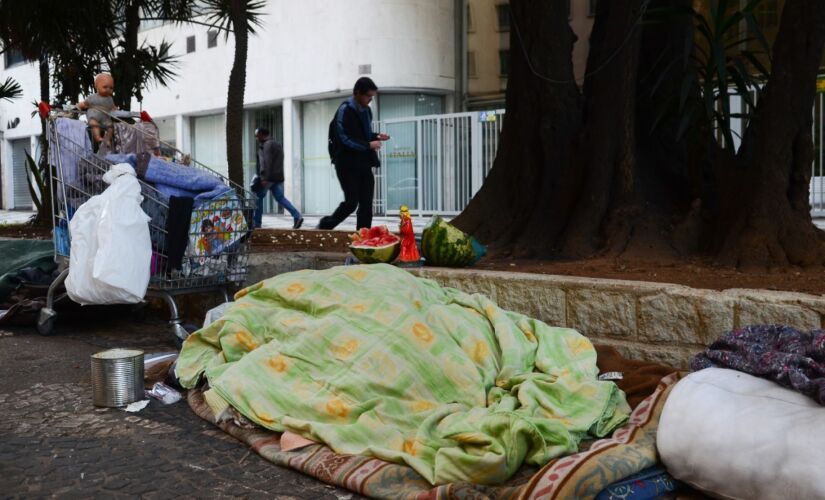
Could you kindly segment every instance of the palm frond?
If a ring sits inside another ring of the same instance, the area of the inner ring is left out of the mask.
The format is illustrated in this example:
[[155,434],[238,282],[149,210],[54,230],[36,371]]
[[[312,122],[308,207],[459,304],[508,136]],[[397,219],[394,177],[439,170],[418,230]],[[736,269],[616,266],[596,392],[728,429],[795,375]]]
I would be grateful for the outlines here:
[[[199,12],[204,15],[209,24],[223,31],[226,38],[236,28],[232,18],[232,6],[230,1],[222,0],[203,0],[201,8]],[[241,22],[248,33],[252,34],[256,33],[255,28],[263,26],[263,21],[264,9],[266,5],[266,0],[242,0],[246,2],[245,19]]]
[[[732,128],[732,119],[748,120],[754,108],[755,101],[751,93],[758,88],[758,83],[770,73],[758,54],[746,49],[756,44],[768,52],[767,42],[752,14],[761,0],[750,0],[744,7],[739,8],[740,3],[727,0],[712,0],[704,4],[708,7],[704,12],[690,10],[689,14],[683,9],[660,9],[657,15],[661,22],[673,22],[690,15],[695,35],[686,39],[684,50],[684,68],[671,68],[672,80],[681,79],[677,100],[655,87],[651,90],[660,94],[656,99],[670,104],[672,113],[677,116],[677,137],[681,138],[697,125],[701,125],[700,129],[714,131],[722,147],[733,150],[733,138],[739,134]],[[742,113],[732,112],[730,100],[738,96],[745,106]],[[740,29],[743,25],[749,26],[747,31]],[[657,123],[662,123],[664,119],[657,119]],[[668,10],[671,16],[668,20]]]
[[157,46],[153,46],[144,44],[139,51],[138,56],[144,77],[142,80],[148,83],[154,83],[160,86],[166,86],[177,77],[175,71],[179,66],[179,57],[171,54],[172,43],[162,40]]
[[11,77],[7,77],[5,81],[0,86],[0,100],[4,100],[11,101],[23,95],[22,87]]

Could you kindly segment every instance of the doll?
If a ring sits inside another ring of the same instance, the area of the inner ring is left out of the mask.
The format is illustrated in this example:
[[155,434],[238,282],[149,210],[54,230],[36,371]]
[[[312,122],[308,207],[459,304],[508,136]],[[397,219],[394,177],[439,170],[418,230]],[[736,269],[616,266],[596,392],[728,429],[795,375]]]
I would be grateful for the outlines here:
[[82,110],[87,110],[87,118],[89,127],[92,131],[93,140],[97,143],[101,143],[105,140],[110,145],[113,128],[111,117],[107,114],[117,109],[112,98],[114,85],[114,81],[111,75],[107,73],[100,73],[95,78],[94,82],[96,93],[88,97],[86,100],[79,103],[78,108]]

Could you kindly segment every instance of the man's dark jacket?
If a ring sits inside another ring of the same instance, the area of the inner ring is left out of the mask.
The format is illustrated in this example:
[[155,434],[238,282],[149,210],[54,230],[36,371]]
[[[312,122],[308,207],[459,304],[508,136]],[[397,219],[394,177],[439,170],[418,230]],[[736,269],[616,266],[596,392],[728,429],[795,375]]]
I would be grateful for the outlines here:
[[257,152],[257,171],[261,180],[273,183],[280,183],[284,182],[284,154],[282,146],[275,140],[268,138],[261,144],[259,144]]
[[380,166],[380,161],[377,152],[369,148],[370,141],[376,140],[377,134],[372,132],[372,110],[368,107],[360,108],[351,96],[347,101],[339,106],[336,115],[336,129],[341,147],[335,158],[335,163],[338,168],[367,168]]

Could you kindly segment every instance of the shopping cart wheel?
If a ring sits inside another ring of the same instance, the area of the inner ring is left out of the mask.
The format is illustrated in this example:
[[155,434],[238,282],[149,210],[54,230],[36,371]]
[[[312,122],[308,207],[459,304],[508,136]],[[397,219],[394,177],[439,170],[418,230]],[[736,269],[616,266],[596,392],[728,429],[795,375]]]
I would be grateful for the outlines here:
[[46,307],[41,309],[37,319],[37,325],[36,325],[38,333],[45,336],[53,334],[57,313],[53,309]]

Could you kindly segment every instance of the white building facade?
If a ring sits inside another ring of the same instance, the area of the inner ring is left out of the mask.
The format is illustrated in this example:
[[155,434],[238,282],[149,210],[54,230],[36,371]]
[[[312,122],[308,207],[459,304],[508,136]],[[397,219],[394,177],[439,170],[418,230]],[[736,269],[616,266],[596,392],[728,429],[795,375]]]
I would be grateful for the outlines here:
[[[461,12],[461,0],[395,0],[391,2],[304,0],[299,2],[267,1],[262,25],[249,41],[245,96],[244,155],[248,179],[255,171],[254,127],[266,125],[285,146],[285,190],[288,198],[307,214],[329,213],[343,198],[326,150],[328,124],[338,104],[351,94],[354,82],[361,76],[370,76],[381,89],[373,107],[376,119],[445,113],[456,109],[456,94],[461,92],[461,57],[456,57],[461,38],[456,12]],[[146,88],[143,103],[133,103],[133,109],[145,109],[160,127],[161,139],[218,171],[226,173],[225,115],[228,81],[234,55],[234,37],[215,36],[206,26],[163,24],[144,27],[139,36],[149,42],[171,41],[178,57],[177,78],[167,87]],[[22,98],[0,104],[2,207],[7,209],[31,207],[21,162],[23,150],[37,153],[37,136],[41,133],[39,120],[30,116],[39,94],[38,68],[34,62],[5,66],[0,76],[15,78],[25,90]]]

